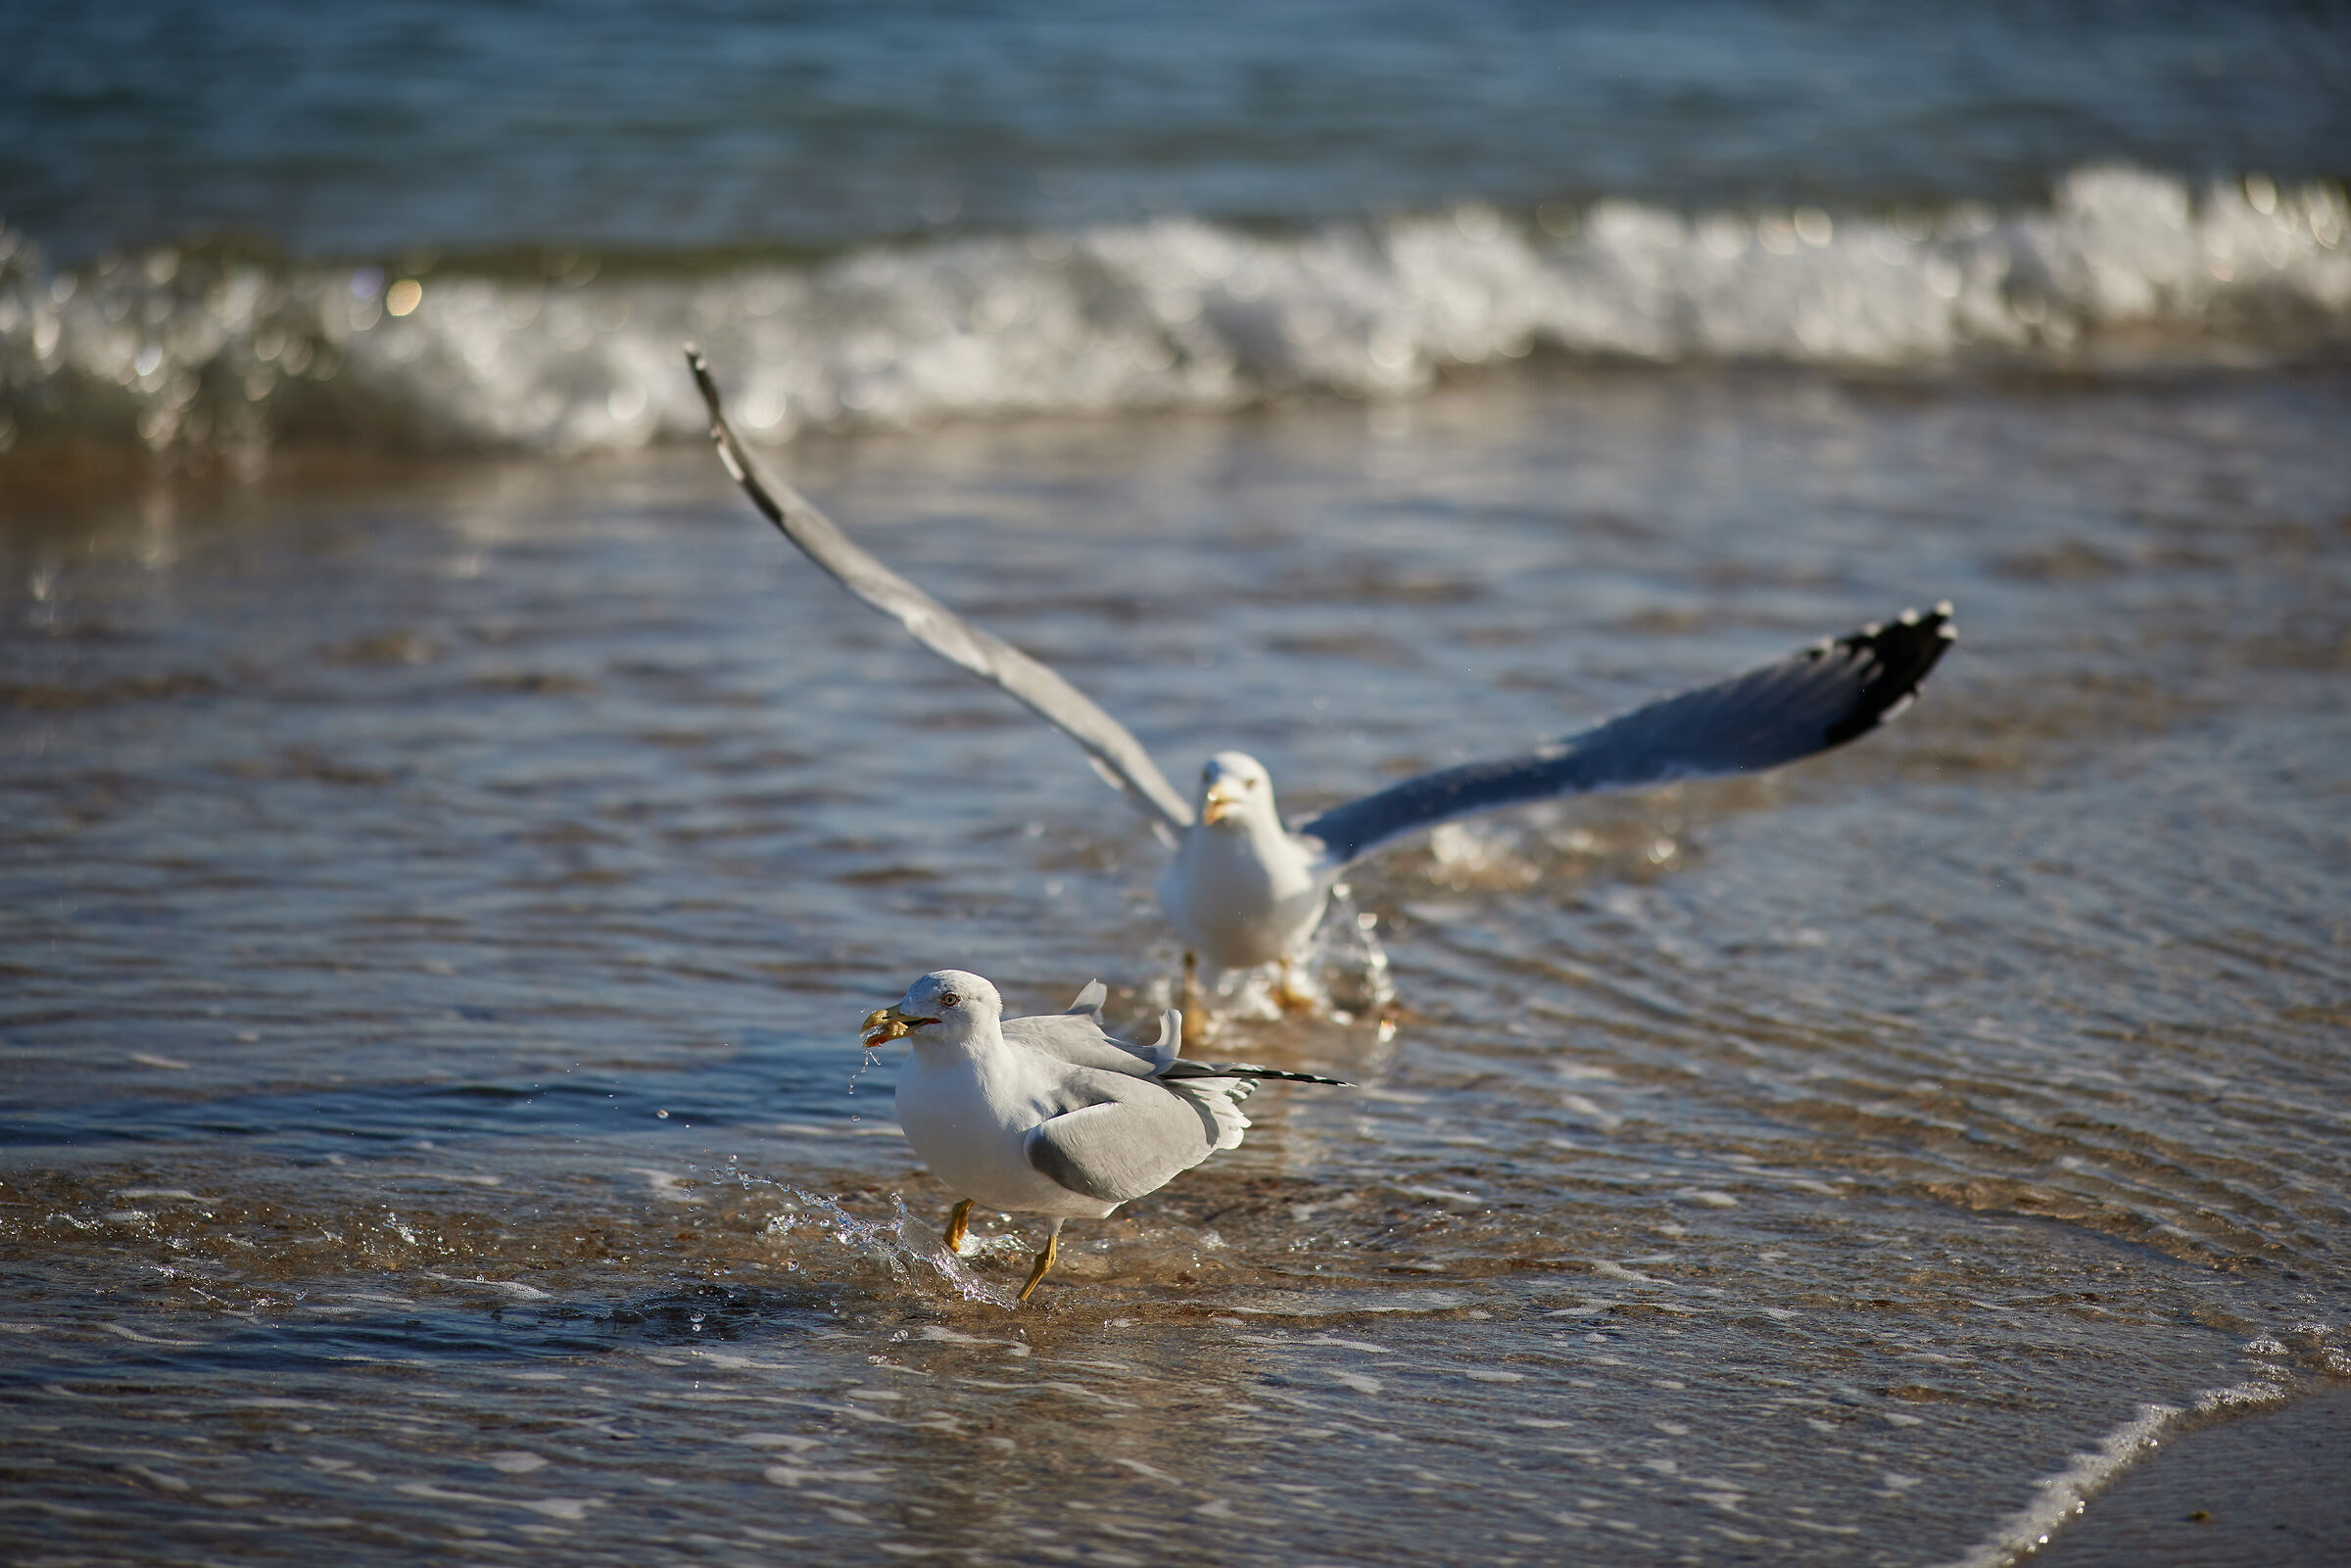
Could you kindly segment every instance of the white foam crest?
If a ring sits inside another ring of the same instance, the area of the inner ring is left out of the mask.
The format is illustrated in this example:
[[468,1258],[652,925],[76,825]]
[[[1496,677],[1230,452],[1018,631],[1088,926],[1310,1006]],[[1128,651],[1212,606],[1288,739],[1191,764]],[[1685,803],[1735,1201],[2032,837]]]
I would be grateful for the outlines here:
[[[2055,1531],[2069,1519],[2085,1511],[2089,1497],[2109,1484],[2161,1439],[2172,1424],[2187,1412],[2177,1406],[2152,1402],[2140,1404],[2134,1416],[2103,1436],[2093,1449],[2075,1453],[2064,1469],[2032,1483],[2038,1496],[2023,1508],[2001,1520],[1989,1536],[1945,1568],[2003,1568],[2047,1544]],[[2287,1389],[2276,1382],[2250,1382],[2203,1392],[2192,1403],[2198,1413],[2270,1404],[2286,1398]]]
[[2334,184],[2282,188],[2260,174],[2202,187],[2146,170],[2100,166],[2067,174],[2041,210],[1837,216],[1814,209],[1684,214],[1621,199],[1601,200],[1570,224],[1523,224],[1482,205],[1269,235],[1180,217],[1085,231],[872,248],[814,264],[745,263],[712,274],[389,277],[377,268],[278,267],[164,250],[72,272],[50,272],[22,234],[0,227],[0,450],[28,435],[136,439],[157,450],[264,444],[278,435],[402,445],[609,450],[700,435],[702,420],[677,353],[689,337],[705,345],[747,432],[774,440],[799,427],[915,427],[954,418],[1232,405],[1302,390],[1372,397],[1415,394],[1450,368],[1506,362],[1537,350],[1659,361],[1738,357],[1863,366],[1930,364],[1987,355],[2071,364],[2151,334],[2177,356],[2230,361],[2249,340],[2340,335],[2351,322],[2351,207]]

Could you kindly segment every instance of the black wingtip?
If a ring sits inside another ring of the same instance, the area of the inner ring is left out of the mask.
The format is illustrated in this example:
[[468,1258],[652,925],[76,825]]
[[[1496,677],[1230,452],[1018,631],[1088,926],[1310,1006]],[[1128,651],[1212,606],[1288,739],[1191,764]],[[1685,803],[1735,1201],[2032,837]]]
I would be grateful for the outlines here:
[[1256,1078],[1352,1088],[1358,1087],[1355,1083],[1323,1075],[1304,1072],[1252,1068],[1247,1069],[1248,1075]]
[[1234,1063],[1210,1064],[1179,1058],[1161,1073],[1163,1078],[1176,1080],[1188,1078],[1238,1077],[1311,1083],[1343,1087],[1358,1087],[1353,1083],[1321,1075]]
[[704,403],[710,422],[710,435],[723,468],[747,494],[756,508],[779,528],[784,527],[783,509],[764,481],[755,476],[748,453],[744,450],[725,415],[721,394],[697,345],[688,342],[683,346],[686,361]]
[[1826,731],[1826,745],[1837,746],[1866,735],[1900,713],[1915,697],[1924,680],[1957,637],[1952,605],[1946,599],[1924,613],[1908,608],[1891,624],[1870,624],[1819,650],[1824,655],[1840,653],[1847,659],[1873,665],[1848,711]]
[[706,361],[696,344],[689,342],[684,345],[684,355],[686,362],[715,425],[722,422],[724,418],[720,395]]

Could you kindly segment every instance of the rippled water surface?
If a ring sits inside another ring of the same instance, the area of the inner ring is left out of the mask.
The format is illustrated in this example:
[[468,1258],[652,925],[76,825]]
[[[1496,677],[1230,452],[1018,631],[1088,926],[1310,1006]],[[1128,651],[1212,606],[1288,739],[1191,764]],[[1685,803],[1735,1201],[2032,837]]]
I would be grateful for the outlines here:
[[12,47],[0,60],[0,211],[72,258],[216,233],[308,255],[546,245],[832,246],[941,227],[1025,230],[1167,213],[1285,221],[1474,197],[1516,203],[1619,194],[1671,203],[2036,198],[2049,172],[2086,160],[2125,159],[2175,171],[2341,176],[2351,115],[2337,86],[2351,60],[2351,27],[2334,8],[2260,1],[2157,12],[2092,3],[1898,15],[1839,0],[1704,0],[1668,11],[1624,3],[1553,8],[1469,0],[1446,8],[1301,0],[1069,8],[1038,0],[913,0],[891,7],[764,7],[713,0],[673,8],[528,0],[488,8],[451,0],[360,0],[325,11],[281,0],[122,0],[103,8],[12,8]]
[[932,966],[973,967],[1037,1011],[1100,974],[1126,1017],[1163,996],[1176,959],[1149,898],[1159,852],[1072,749],[849,601],[759,526],[705,453],[312,469],[118,489],[16,477],[5,533],[0,894],[0,1534],[25,1559],[768,1561],[788,1549],[990,1561],[1936,1563],[2003,1558],[2181,1411],[2276,1399],[2349,1375],[2351,871],[2351,485],[2343,375],[1871,383],[1794,372],[1550,370],[1388,403],[800,442],[790,470],[883,556],[1083,682],[1179,775],[1220,745],[1263,755],[1295,814],[1398,773],[1520,743],[1912,603],[1956,599],[1964,638],[1910,715],[1859,746],[1770,778],[1575,804],[1453,830],[1354,879],[1398,991],[1391,1022],[1225,1019],[1217,1048],[1356,1079],[1359,1092],[1268,1085],[1248,1143],[1074,1240],[1030,1309],[998,1307],[1036,1234],[994,1220],[969,1269],[936,1260],[946,1193],[921,1173],[889,1120],[889,1064],[860,1075],[853,1022]]

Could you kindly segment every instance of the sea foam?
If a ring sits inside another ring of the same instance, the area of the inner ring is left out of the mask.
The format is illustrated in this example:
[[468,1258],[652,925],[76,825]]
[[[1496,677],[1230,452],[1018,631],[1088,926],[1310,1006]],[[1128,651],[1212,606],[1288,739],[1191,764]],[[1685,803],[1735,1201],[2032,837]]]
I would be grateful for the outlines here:
[[0,447],[45,441],[136,442],[156,451],[264,449],[280,440],[416,449],[611,450],[699,435],[703,421],[677,354],[686,338],[704,344],[747,430],[772,441],[799,428],[915,427],[961,418],[1234,406],[1287,395],[1412,396],[1446,374],[1545,353],[1655,362],[1750,359],[1860,368],[2015,362],[2065,367],[2142,361],[2225,364],[2351,340],[2351,205],[2336,184],[2283,187],[2259,174],[2202,185],[2135,168],[2095,166],[2067,174],[2044,207],[1857,214],[1807,209],[1683,214],[1620,199],[1515,214],[1478,204],[1272,234],[1181,217],[1081,230],[866,247],[819,261],[674,259],[622,271],[574,255],[538,267],[269,262],[203,249],[164,249],[60,272],[45,265],[30,236],[0,228]]

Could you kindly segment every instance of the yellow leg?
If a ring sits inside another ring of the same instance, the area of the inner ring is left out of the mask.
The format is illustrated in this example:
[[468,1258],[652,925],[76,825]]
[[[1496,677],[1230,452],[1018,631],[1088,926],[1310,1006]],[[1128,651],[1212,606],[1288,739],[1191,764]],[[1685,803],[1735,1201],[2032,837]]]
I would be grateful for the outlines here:
[[1058,1218],[1052,1221],[1045,1248],[1036,1256],[1031,1275],[1019,1295],[1019,1301],[1025,1304],[1051,1266],[1057,1257],[1059,1232],[1063,1221]]
[[959,1202],[952,1211],[945,1233],[944,1244],[947,1251],[951,1256],[960,1256],[968,1231],[969,1216],[974,1207],[974,1200],[966,1199]]
[[1203,1007],[1197,973],[1198,965],[1196,953],[1188,950],[1183,954],[1181,990],[1177,1005],[1190,1019],[1203,1018]]

